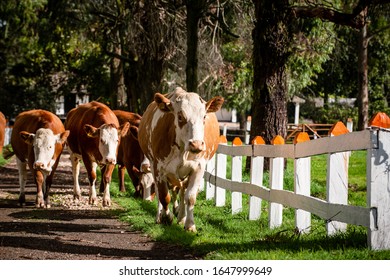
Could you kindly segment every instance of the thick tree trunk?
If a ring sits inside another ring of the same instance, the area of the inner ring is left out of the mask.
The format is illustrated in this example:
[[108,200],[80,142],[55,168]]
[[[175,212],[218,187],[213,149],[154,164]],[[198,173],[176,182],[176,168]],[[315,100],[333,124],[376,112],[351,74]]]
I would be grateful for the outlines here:
[[[358,66],[358,91],[359,89],[358,98],[358,130],[363,130],[367,128],[368,122],[369,101],[368,94],[368,45],[367,26],[367,22],[361,29],[359,35],[359,40],[358,45],[359,43]],[[367,7],[362,13],[365,17],[367,14]]]
[[127,75],[126,76],[127,80],[129,108],[130,111],[138,113],[142,115],[146,108],[153,100],[154,94],[161,91],[161,83],[163,75],[163,60],[153,60],[149,58],[144,58],[143,60],[139,60],[134,62],[130,64]]
[[[127,102],[126,90],[124,80],[124,71],[123,64],[122,60],[116,57],[111,57],[111,71],[110,83],[111,91],[110,95],[111,99],[111,107],[114,109],[121,108],[125,108]],[[117,45],[113,52],[119,56],[121,55],[121,48]]]
[[[254,77],[253,89],[252,120],[250,136],[252,140],[256,136],[262,136],[268,145],[274,137],[279,135],[285,138],[287,135],[287,99],[288,91],[287,84],[286,65],[289,54],[289,44],[292,39],[288,26],[291,23],[285,12],[288,5],[288,0],[266,1],[257,1],[253,0],[255,7],[256,24],[253,33],[253,40],[254,44],[253,53]],[[265,168],[268,168],[268,161],[265,161]]]
[[187,91],[197,92],[198,84],[198,28],[199,20],[201,16],[202,4],[205,1],[193,0],[188,0],[186,5],[187,13],[186,25],[187,29],[187,48],[186,55],[187,59],[186,66],[186,81]]
[[289,54],[288,50],[291,37],[288,27],[289,22],[286,17],[285,10],[288,5],[288,0],[268,1],[254,1],[256,15],[256,22],[253,34],[254,47],[253,51],[254,81],[253,87],[254,91],[252,110],[251,140],[258,135],[263,137],[268,144],[277,134],[286,137],[287,133],[287,97],[288,91],[287,87],[286,64]]

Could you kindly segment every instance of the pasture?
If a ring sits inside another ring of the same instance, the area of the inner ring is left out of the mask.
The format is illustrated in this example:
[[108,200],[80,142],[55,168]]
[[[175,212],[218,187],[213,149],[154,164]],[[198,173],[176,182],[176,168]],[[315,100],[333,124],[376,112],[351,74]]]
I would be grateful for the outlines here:
[[[248,195],[243,195],[243,211],[237,214],[231,215],[230,200],[231,195],[227,194],[227,202],[225,207],[215,207],[213,200],[206,200],[205,191],[201,192],[198,196],[195,209],[195,219],[198,225],[198,230],[197,234],[185,232],[182,227],[176,224],[169,226],[155,224],[156,202],[148,202],[132,198],[133,187],[129,183],[127,193],[114,192],[115,200],[127,210],[120,216],[120,219],[129,223],[137,230],[141,230],[156,240],[182,245],[190,248],[205,259],[260,259],[279,260],[296,259],[300,260],[321,259],[327,260],[358,259],[366,260],[373,259],[390,259],[390,251],[372,251],[367,248],[367,230],[361,226],[348,226],[347,231],[333,236],[328,236],[325,227],[325,221],[313,215],[310,233],[306,234],[300,234],[296,231],[294,221],[294,209],[284,207],[283,218],[283,226],[269,230],[267,214],[269,204],[263,200],[261,219],[254,221],[248,220]],[[350,164],[351,169],[348,200],[350,204],[361,205],[365,203],[366,169],[365,165],[366,157],[366,151],[356,151],[351,153]],[[321,155],[312,159],[312,195],[319,197],[324,197],[326,192],[326,155]],[[285,175],[285,188],[293,190],[293,162],[288,160]],[[244,174],[243,181],[248,180],[250,174]],[[111,189],[116,190],[116,181]],[[265,174],[265,181],[269,176]],[[112,180],[117,181],[114,175]]]

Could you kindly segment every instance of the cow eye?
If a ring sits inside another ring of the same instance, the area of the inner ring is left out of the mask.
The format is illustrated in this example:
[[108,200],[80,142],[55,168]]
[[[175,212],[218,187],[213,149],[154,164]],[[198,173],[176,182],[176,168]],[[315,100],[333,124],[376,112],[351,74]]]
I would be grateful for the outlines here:
[[184,122],[185,120],[184,121],[184,116],[183,115],[179,113],[178,116],[178,121],[180,122]]

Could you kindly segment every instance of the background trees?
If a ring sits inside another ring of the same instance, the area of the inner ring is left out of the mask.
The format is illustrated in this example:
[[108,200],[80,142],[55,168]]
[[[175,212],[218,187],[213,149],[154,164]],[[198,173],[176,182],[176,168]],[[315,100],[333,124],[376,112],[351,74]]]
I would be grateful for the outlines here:
[[[225,108],[237,108],[242,120],[252,113],[252,135],[262,135],[269,142],[275,134],[285,135],[288,118],[287,103],[294,94],[303,97],[356,97],[359,101],[359,110],[353,109],[347,112],[349,117],[360,117],[359,127],[363,128],[369,115],[378,110],[387,110],[389,97],[389,9],[388,0],[325,1],[321,0],[255,0],[251,1],[209,0],[196,1],[188,0],[163,1],[151,0],[79,0],[75,1],[55,0],[3,0],[0,4],[0,108],[9,118],[24,110],[34,108],[54,109],[56,96],[69,96],[88,91],[93,99],[99,99],[114,108],[122,108],[142,113],[157,91],[166,92],[178,85],[200,93],[206,99],[217,94],[225,96]],[[320,110],[301,110],[302,114],[316,122],[328,122],[328,113],[332,110],[334,119],[345,117],[330,105]],[[358,65],[363,65],[362,61],[367,61],[368,72],[359,71]],[[367,45],[367,60],[358,55],[364,53],[359,46]],[[361,73],[368,75],[366,80]]]

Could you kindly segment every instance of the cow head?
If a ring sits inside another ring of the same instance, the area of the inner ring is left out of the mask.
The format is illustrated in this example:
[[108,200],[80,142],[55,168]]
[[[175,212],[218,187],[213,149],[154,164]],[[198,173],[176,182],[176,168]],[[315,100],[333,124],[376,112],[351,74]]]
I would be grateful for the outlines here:
[[20,132],[21,138],[28,144],[33,146],[34,153],[35,157],[35,161],[33,167],[37,170],[45,171],[50,173],[55,162],[55,152],[56,144],[60,144],[63,145],[69,135],[69,131],[67,130],[59,134],[54,135],[52,129],[43,128],[39,128],[35,134],[24,131]]
[[102,164],[116,164],[116,160],[117,152],[121,137],[123,137],[126,135],[130,125],[127,121],[125,124],[118,128],[113,124],[104,124],[97,128],[91,125],[87,124],[84,127],[85,133],[86,131],[88,137],[94,138],[98,138],[99,142],[99,151],[102,157]]
[[181,87],[176,89],[169,99],[165,96],[159,93],[155,94],[154,100],[160,110],[167,113],[170,112],[175,116],[175,123],[176,141],[180,148],[187,152],[195,154],[205,151],[204,130],[207,113],[215,112],[220,109],[224,101],[222,97],[218,96],[213,98],[206,103],[198,94],[184,91]]

